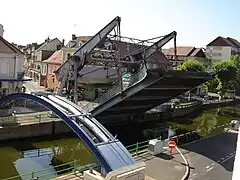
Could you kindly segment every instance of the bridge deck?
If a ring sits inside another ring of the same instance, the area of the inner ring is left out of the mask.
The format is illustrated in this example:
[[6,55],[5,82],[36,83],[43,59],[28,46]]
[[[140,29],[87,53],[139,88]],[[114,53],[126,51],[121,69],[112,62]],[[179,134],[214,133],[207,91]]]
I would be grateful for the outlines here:
[[163,72],[160,70],[154,69],[156,70],[149,70],[146,78],[139,83],[131,87],[123,92],[123,94],[119,94],[115,96],[109,100],[101,104],[91,111],[93,116],[100,117],[105,117],[113,115],[117,116],[125,114],[128,115],[141,114],[157,106],[174,98],[183,93],[188,91],[213,78],[213,76],[207,73],[180,72],[176,71],[169,71]]

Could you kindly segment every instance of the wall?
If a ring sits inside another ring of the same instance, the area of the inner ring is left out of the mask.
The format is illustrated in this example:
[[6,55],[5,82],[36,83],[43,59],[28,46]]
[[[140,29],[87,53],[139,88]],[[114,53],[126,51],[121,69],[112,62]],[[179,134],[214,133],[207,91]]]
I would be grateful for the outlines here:
[[57,50],[57,45],[61,45],[63,43],[57,39],[54,39],[47,44],[43,46],[43,47],[38,49],[38,51],[45,50],[53,51]]
[[13,79],[14,77],[14,72],[15,68],[14,70],[15,58],[15,54],[6,54],[0,53],[0,78],[6,78]]
[[[212,62],[224,60],[229,60],[231,55],[231,47],[229,46],[207,46],[206,49],[206,54],[207,58],[211,59],[214,61]],[[211,49],[212,47],[212,51]]]
[[15,126],[4,128],[0,128],[0,140],[8,140],[25,138],[34,137],[40,136],[57,134],[66,133],[70,133],[72,132],[70,128],[62,121],[54,121],[56,122],[51,122],[38,124],[34,124],[21,126]]

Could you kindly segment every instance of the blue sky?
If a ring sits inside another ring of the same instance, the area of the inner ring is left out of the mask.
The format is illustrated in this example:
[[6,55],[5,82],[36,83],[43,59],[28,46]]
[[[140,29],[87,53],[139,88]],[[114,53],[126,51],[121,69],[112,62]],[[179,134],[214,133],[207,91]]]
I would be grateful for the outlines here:
[[[121,29],[122,35],[132,37],[143,39],[167,34],[175,30],[178,34],[177,39],[177,44],[183,46],[192,46],[203,47],[218,36],[230,36],[240,40],[240,33],[239,14],[240,0],[149,0],[1,0],[0,23],[4,25],[5,32],[4,36],[8,41],[20,44],[25,44],[33,42],[42,42],[48,35],[51,38],[57,37],[68,41],[71,37],[72,32],[78,35],[93,35],[103,27],[116,16],[121,16],[122,20],[121,25]],[[174,44],[169,42],[168,47]]]

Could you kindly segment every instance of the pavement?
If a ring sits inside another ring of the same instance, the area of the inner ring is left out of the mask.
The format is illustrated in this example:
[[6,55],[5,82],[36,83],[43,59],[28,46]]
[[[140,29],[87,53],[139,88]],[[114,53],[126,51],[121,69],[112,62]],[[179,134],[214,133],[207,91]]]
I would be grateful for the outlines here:
[[148,153],[148,152],[135,156],[135,158],[137,162],[144,161],[146,164],[146,175],[145,179],[148,180],[180,180],[184,175],[186,171],[186,165],[183,159],[179,153],[175,148],[173,151],[173,157],[170,161],[169,153],[169,149],[165,149],[164,152],[158,155],[154,156]]
[[35,92],[44,91],[45,90],[44,86],[38,86],[40,85],[36,82],[32,81],[27,81],[25,82],[24,83],[24,84],[26,88],[26,92]]
[[189,180],[232,180],[232,175],[233,169],[236,150],[237,134],[238,133],[230,131],[214,136],[210,137],[206,139],[194,142],[188,144],[183,146],[181,151],[188,161],[190,168],[190,173]]

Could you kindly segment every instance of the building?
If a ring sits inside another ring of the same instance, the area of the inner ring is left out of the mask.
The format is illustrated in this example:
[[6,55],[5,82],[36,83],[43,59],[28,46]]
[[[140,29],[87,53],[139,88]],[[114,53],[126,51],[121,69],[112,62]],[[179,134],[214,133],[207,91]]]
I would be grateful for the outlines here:
[[229,60],[231,56],[236,54],[240,54],[240,43],[235,39],[228,37],[226,38],[219,36],[211,42],[206,46],[206,57],[211,60],[212,63],[224,60]]
[[162,51],[167,58],[171,61],[173,67],[176,67],[180,65],[186,60],[197,60],[204,64],[206,64],[208,63],[208,59],[207,61],[205,54],[203,50],[203,48],[199,48],[187,46],[178,46],[176,50],[177,50],[177,57],[178,58],[174,59],[174,48],[164,49],[162,49]]
[[64,47],[61,49],[56,51],[47,59],[43,61],[42,62],[41,70],[41,74],[46,82],[45,87],[46,88],[49,90],[54,90],[55,85],[57,80],[56,80],[54,71],[55,72],[61,65],[61,64],[67,60],[69,56],[73,54],[76,50],[76,48],[68,48]]
[[3,27],[4,26],[0,25],[0,97],[11,93],[18,92],[22,91],[22,82],[25,81],[24,76],[23,66],[24,60],[24,54],[20,50],[3,38]]
[[77,36],[74,34],[72,34],[72,39],[67,43],[66,47],[71,48],[78,48],[80,47],[89,40],[92,36]]
[[33,48],[30,51],[30,56],[26,57],[28,62],[28,68],[27,72],[28,76],[32,78],[35,81],[41,86],[46,86],[47,83],[45,78],[41,73],[42,71],[44,75],[46,71],[46,66],[41,67],[42,65],[42,61],[46,60],[47,59],[56,51],[61,49],[64,43],[64,41],[62,42],[57,38],[55,38],[51,40],[48,38],[47,38],[44,43],[40,44],[41,45],[35,44],[29,47]]

